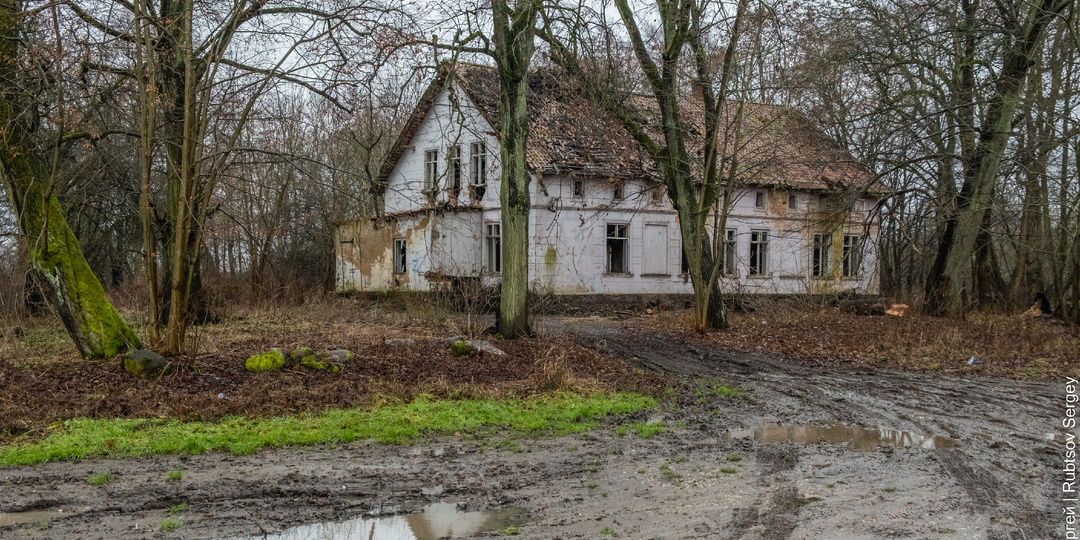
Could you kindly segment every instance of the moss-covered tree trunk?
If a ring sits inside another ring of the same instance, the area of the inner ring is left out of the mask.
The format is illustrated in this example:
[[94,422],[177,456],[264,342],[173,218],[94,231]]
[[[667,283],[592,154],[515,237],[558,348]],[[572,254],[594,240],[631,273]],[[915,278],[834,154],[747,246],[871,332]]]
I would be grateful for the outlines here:
[[109,358],[131,347],[141,347],[139,339],[107,299],[101,283],[91,270],[82,253],[77,239],[68,224],[50,179],[52,175],[35,139],[34,103],[26,93],[19,60],[19,43],[24,36],[19,4],[12,0],[0,0],[0,84],[4,93],[0,105],[0,123],[3,127],[0,150],[0,178],[15,211],[21,233],[26,235],[30,268],[48,303],[60,319],[82,356],[88,358]]
[[529,217],[531,203],[529,189],[530,178],[526,160],[526,153],[529,129],[528,120],[528,72],[534,49],[534,36],[538,5],[532,0],[520,0],[512,7],[507,4],[508,0],[493,0],[495,58],[500,82],[498,107],[500,119],[501,192],[503,261],[500,305],[497,329],[506,338],[526,337],[530,333],[528,301],[528,239]]

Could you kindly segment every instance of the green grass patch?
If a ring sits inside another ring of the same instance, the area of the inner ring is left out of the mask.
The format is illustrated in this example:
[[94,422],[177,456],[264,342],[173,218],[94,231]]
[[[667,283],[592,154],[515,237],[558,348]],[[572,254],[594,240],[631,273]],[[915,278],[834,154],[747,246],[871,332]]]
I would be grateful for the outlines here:
[[169,511],[171,515],[178,515],[182,514],[186,512],[188,508],[188,503],[185,501],[172,506],[170,506]]
[[[336,443],[370,438],[382,443],[401,444],[409,443],[426,434],[449,434],[487,429],[503,429],[534,436],[578,433],[594,429],[604,417],[654,408],[657,402],[650,397],[629,393],[583,395],[571,394],[509,399],[439,400],[423,395],[410,402],[395,402],[373,409],[338,409],[266,419],[228,417],[215,422],[192,422],[134,419],[99,420],[87,419],[68,420],[56,426],[51,434],[40,440],[13,444],[0,448],[0,466],[25,465],[53,461],[105,457],[128,457],[161,454],[198,454],[212,450],[223,450],[238,455],[248,455],[262,448]],[[639,435],[647,438],[663,429],[653,424],[641,424]]]
[[667,429],[666,425],[662,422],[652,422],[648,423],[642,422],[633,422],[629,424],[622,424],[616,428],[616,433],[621,436],[625,435],[632,430],[640,437],[644,439],[649,439],[660,433],[665,433]]
[[97,475],[93,475],[88,478],[88,483],[92,485],[98,486],[102,486],[106,484],[111,483],[114,479],[113,475],[109,472],[105,472]]
[[176,482],[182,479],[183,474],[181,470],[171,470],[167,475],[167,481]]
[[737,462],[741,461],[742,457],[738,454],[733,454],[735,453],[731,454],[728,454],[725,459],[729,462]]
[[505,535],[517,535],[520,531],[519,527],[515,526],[508,526],[500,531],[500,534]]
[[737,473],[737,469],[733,467],[724,467],[720,469],[720,472],[724,474],[733,474]]
[[177,520],[167,519],[162,521],[159,527],[160,530],[165,532],[172,531],[180,527],[180,524]]

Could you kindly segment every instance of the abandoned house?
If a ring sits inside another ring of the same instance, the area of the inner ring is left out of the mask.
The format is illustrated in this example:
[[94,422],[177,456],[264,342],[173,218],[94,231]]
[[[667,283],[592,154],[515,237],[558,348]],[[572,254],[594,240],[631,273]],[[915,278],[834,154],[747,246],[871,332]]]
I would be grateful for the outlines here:
[[[372,291],[397,289],[427,291],[463,279],[480,279],[489,284],[497,282],[502,268],[497,78],[492,68],[458,64],[455,69],[444,68],[426,91],[380,170],[378,193],[383,211],[376,216],[342,224],[337,231],[337,286],[343,290]],[[529,262],[531,288],[561,294],[677,294],[693,292],[683,259],[678,219],[648,156],[614,119],[589,105],[580,92],[560,87],[560,78],[547,71],[530,76],[530,135],[527,158],[532,175]],[[783,294],[852,291],[876,294],[878,287],[877,241],[881,187],[870,172],[800,113],[783,106],[746,103],[739,138],[729,137],[726,156],[736,149],[741,166],[723,237],[721,287],[725,292]],[[704,145],[700,101],[687,96],[680,108],[694,131],[687,142],[690,149]],[[649,98],[631,95],[642,105],[636,110],[649,111]]]

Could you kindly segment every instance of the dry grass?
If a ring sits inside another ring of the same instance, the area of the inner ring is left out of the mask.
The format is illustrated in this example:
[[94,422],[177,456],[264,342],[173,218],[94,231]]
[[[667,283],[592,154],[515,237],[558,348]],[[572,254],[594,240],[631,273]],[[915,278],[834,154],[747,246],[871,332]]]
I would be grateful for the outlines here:
[[[879,367],[955,373],[978,373],[1009,377],[1038,379],[1067,375],[1080,376],[1080,329],[1054,320],[1025,318],[996,314],[976,313],[963,320],[932,317],[915,314],[902,317],[853,315],[805,301],[786,300],[777,302],[756,301],[752,311],[738,311],[730,316],[732,327],[729,331],[707,334],[704,339],[716,345],[740,350],[773,353],[821,365]],[[642,323],[655,330],[692,334],[689,311],[662,312]],[[983,363],[975,365],[966,364],[972,358]]]

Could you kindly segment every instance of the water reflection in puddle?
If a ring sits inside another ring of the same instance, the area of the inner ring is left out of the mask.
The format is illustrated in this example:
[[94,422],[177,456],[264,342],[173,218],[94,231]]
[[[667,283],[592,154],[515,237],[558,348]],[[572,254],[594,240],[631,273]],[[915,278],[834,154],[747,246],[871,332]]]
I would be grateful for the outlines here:
[[415,513],[376,517],[363,517],[341,522],[327,522],[300,526],[287,529],[279,534],[251,537],[250,540],[423,540],[436,540],[441,538],[469,536],[485,532],[497,531],[509,526],[523,524],[525,510],[519,507],[487,512],[467,512],[459,510],[455,503],[436,503],[423,506]]
[[0,527],[25,524],[35,524],[49,521],[50,519],[60,517],[64,515],[61,511],[41,510],[39,511],[16,512],[10,513],[0,513]]
[[789,441],[807,444],[816,444],[820,442],[835,444],[847,444],[847,449],[854,451],[872,451],[881,446],[890,447],[949,448],[957,445],[958,441],[943,436],[922,435],[905,431],[886,429],[872,429],[846,426],[839,423],[829,423],[823,426],[811,425],[798,425],[790,426],[768,425],[749,430],[727,430],[722,437],[727,440],[749,438],[764,442],[782,442]]

